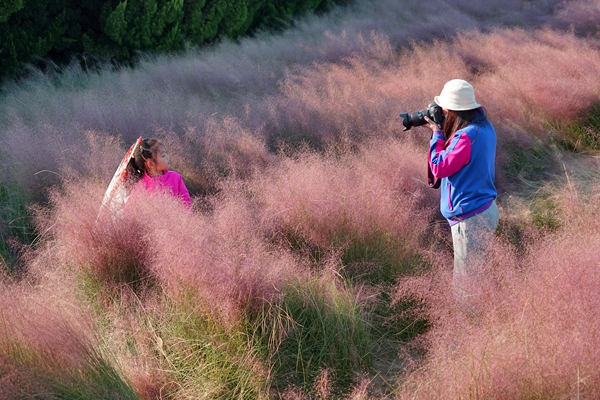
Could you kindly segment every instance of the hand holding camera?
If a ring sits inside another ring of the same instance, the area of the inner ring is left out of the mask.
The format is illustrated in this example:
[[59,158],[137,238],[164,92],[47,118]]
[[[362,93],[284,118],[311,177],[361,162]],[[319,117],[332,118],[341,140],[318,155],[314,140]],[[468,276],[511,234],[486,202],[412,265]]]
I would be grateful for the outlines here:
[[433,131],[442,131],[442,126],[426,116],[424,116],[424,118],[427,122],[427,127]]

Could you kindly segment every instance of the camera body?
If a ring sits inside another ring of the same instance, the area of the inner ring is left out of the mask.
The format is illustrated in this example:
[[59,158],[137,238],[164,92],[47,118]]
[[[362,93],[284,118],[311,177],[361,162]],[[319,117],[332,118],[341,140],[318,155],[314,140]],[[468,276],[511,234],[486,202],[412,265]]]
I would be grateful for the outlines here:
[[442,108],[435,102],[431,102],[426,109],[417,111],[412,113],[400,113],[399,115],[403,120],[402,122],[404,127],[403,131],[409,130],[414,126],[421,126],[427,124],[425,117],[426,115],[428,117],[441,127],[443,126],[444,116],[442,112]]

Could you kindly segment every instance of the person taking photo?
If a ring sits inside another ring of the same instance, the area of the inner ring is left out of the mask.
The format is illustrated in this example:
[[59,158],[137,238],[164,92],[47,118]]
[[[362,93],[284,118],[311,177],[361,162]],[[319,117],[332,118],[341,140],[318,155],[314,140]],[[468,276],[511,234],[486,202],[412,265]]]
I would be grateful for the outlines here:
[[496,202],[497,192],[494,182],[495,175],[496,135],[494,128],[488,119],[485,109],[476,102],[472,85],[462,79],[452,79],[445,84],[439,96],[435,96],[434,101],[441,107],[444,118],[441,126],[425,115],[426,125],[432,132],[428,157],[428,165],[433,176],[440,181],[441,196],[440,201],[440,211],[450,224],[452,234],[454,254],[453,284],[456,297],[460,308],[470,316],[478,312],[478,300],[481,286],[477,284],[486,278],[482,258],[498,224],[499,214]]

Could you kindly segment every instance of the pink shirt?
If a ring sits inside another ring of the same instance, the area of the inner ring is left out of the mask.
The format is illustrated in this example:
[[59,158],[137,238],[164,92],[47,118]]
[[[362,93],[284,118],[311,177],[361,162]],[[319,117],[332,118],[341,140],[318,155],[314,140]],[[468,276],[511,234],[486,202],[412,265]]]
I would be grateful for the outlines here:
[[139,186],[149,191],[155,191],[161,189],[165,190],[169,193],[176,197],[179,197],[184,204],[191,208],[192,204],[189,193],[180,174],[174,171],[165,170],[163,175],[160,175],[155,177],[151,177],[146,173],[136,185],[132,194],[138,191]]

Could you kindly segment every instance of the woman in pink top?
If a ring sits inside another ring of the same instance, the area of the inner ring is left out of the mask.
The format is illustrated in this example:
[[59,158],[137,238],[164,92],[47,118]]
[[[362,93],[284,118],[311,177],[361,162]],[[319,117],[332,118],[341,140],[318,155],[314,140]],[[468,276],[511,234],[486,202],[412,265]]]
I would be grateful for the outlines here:
[[135,177],[140,178],[133,190],[132,195],[136,195],[141,188],[149,191],[164,190],[181,200],[187,207],[192,208],[191,198],[180,174],[174,171],[168,169],[170,161],[169,155],[161,141],[155,138],[143,139],[141,144],[136,150],[130,162],[130,169]]

